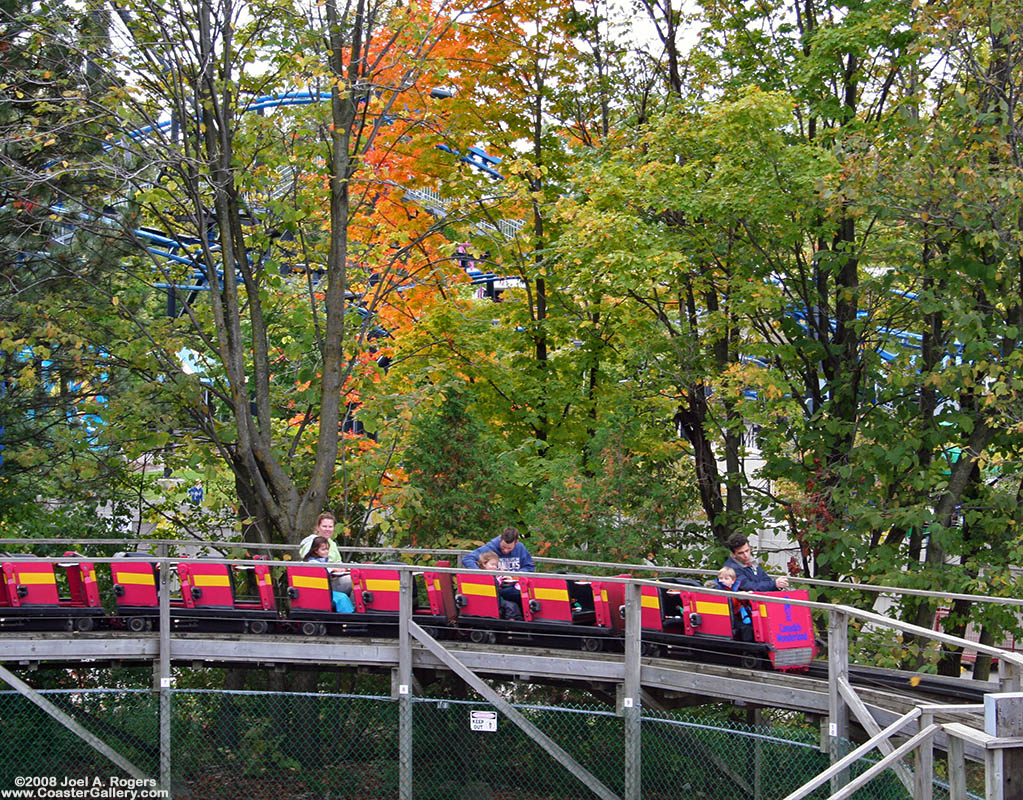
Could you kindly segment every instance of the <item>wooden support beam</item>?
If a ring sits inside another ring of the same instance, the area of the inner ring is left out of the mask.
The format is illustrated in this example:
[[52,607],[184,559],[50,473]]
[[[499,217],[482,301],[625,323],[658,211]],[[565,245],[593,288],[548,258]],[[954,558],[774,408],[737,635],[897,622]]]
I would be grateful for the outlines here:
[[891,766],[911,752],[924,741],[932,737],[940,726],[933,724],[922,730],[851,781],[838,792],[832,794],[829,800],[846,800]]
[[830,781],[835,776],[846,770],[854,763],[875,747],[880,740],[888,738],[896,733],[909,723],[920,717],[921,711],[918,707],[902,716],[878,734],[867,741],[836,762],[828,769],[783,799],[786,800],[801,800],[811,794],[824,784]]
[[456,657],[413,621],[409,620],[409,633],[450,669],[458,675],[472,688],[493,705],[594,793],[603,800],[620,800],[618,796],[581,765],[566,751],[529,721],[516,709],[473,672],[460,662]]
[[[882,730],[848,681],[840,678],[838,682],[838,690],[847,705],[861,725],[870,737],[877,736]],[[923,800],[918,796],[914,794],[915,783],[913,774],[901,764],[897,763],[892,767],[909,794],[916,800]],[[890,754],[895,748],[888,739],[880,739],[878,743],[878,748],[884,756]]]

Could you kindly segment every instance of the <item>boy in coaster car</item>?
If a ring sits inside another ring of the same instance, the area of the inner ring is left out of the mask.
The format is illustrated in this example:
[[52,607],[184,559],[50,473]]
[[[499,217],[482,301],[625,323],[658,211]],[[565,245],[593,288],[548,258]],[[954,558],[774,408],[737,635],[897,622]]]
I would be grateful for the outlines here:
[[[754,641],[752,626],[752,621],[746,601],[734,599],[730,602],[732,606],[733,626],[735,633],[735,638],[744,641]],[[724,565],[719,571],[717,579],[714,583],[716,588],[728,591],[739,591],[735,569]]]

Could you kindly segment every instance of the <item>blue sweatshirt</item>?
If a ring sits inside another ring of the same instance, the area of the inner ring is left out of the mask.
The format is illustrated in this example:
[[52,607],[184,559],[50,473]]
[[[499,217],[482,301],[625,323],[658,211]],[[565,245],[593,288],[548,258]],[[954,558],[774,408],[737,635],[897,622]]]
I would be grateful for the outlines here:
[[495,552],[499,559],[499,569],[503,571],[535,571],[535,565],[529,552],[520,542],[516,542],[510,554],[506,555],[500,551],[501,536],[498,536],[474,551],[463,556],[461,560],[464,567],[478,569],[478,560],[480,555],[485,552]]
[[775,580],[769,576],[763,568],[758,565],[752,566],[746,566],[730,556],[723,565],[732,568],[736,574],[736,582],[733,589],[737,591],[747,591],[772,592],[778,590]]

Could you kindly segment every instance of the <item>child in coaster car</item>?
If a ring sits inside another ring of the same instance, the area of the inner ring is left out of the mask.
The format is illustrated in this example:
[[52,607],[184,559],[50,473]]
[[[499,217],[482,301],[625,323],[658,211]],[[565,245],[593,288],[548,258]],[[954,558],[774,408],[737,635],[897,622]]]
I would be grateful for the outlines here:
[[[752,622],[749,609],[745,601],[736,599],[731,601],[733,621],[733,627],[735,631],[735,638],[744,641],[753,641]],[[717,588],[729,591],[740,591],[735,569],[725,566],[720,569],[715,584]]]
[[[332,602],[335,611],[339,613],[353,613],[355,609],[351,599],[348,594],[341,589],[339,572],[332,571],[330,575]],[[317,536],[313,541],[305,558],[305,562],[329,563],[329,540],[325,537]]]
[[[519,607],[513,602],[499,595],[498,598],[500,617],[503,619],[516,620],[520,621],[524,618],[520,604]],[[496,553],[487,551],[480,554],[478,560],[478,565],[481,570],[497,570],[499,567],[499,558]],[[496,579],[499,583],[512,580],[508,578]]]

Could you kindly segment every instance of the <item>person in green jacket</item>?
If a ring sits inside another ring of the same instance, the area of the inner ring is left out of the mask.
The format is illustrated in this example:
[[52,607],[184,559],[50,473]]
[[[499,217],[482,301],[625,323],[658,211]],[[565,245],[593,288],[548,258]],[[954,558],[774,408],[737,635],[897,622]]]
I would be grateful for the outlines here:
[[[323,512],[318,516],[314,533],[304,538],[298,546],[299,559],[305,559],[316,537],[324,537],[329,543],[328,558],[329,562],[336,563],[341,562],[341,556],[334,538],[336,522],[334,515],[329,512]],[[334,570],[331,575],[338,580],[331,583],[337,585],[339,590],[349,594],[352,590],[351,578],[346,570]]]

